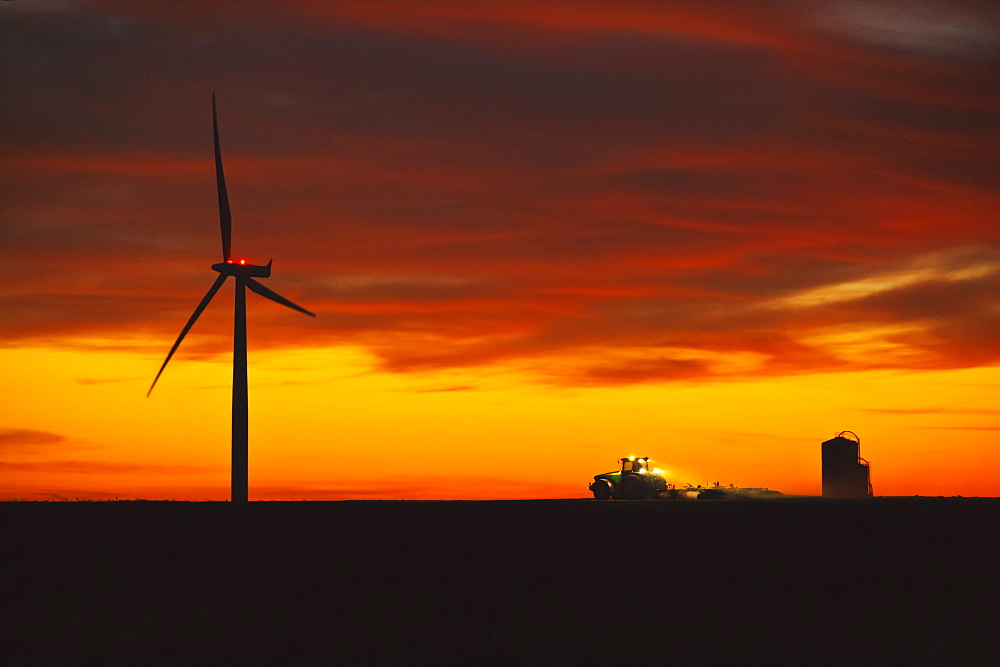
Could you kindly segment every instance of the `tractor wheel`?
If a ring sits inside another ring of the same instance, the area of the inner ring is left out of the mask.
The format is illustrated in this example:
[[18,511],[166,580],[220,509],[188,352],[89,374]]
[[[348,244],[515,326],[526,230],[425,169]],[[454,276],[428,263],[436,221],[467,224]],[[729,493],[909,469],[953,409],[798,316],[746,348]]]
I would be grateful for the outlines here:
[[612,498],[612,490],[608,483],[602,480],[594,483],[591,488],[595,499],[598,500],[608,500]]
[[638,476],[633,475],[624,476],[621,482],[622,496],[628,500],[647,500],[650,496],[650,489],[646,482]]

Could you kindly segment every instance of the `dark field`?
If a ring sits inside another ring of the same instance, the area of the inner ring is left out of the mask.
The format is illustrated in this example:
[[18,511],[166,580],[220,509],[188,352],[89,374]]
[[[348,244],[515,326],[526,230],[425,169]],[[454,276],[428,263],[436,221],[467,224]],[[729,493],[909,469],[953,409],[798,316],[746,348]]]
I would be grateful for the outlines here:
[[418,662],[461,663],[613,664],[728,661],[734,664],[998,664],[1000,639],[1000,499],[912,499],[853,501],[795,500],[692,502],[599,502],[587,500],[490,502],[178,503],[174,502],[0,503],[2,664],[48,664],[58,655],[76,656],[69,663],[270,663],[335,662],[361,664]]

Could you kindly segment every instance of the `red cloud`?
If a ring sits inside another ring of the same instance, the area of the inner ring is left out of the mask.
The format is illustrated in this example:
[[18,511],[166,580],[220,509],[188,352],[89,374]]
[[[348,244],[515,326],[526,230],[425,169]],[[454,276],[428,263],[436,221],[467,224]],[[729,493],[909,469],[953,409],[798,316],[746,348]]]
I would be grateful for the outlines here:
[[[208,94],[216,88],[237,252],[262,263],[275,258],[271,288],[320,314],[307,323],[262,300],[251,300],[249,317],[269,330],[251,346],[362,344],[396,372],[505,362],[547,369],[556,382],[609,384],[869,367],[954,367],[995,362],[995,273],[926,279],[815,307],[789,305],[809,291],[877,279],[943,249],[978,249],[982,263],[996,262],[997,226],[995,69],[982,49],[958,55],[941,48],[897,49],[876,29],[829,24],[813,5],[741,9],[728,2],[372,3],[134,3],[125,9],[95,3],[41,14],[14,7],[0,30],[0,44],[20,50],[10,77],[11,112],[0,120],[9,148],[3,158],[1,342],[89,345],[88,339],[145,339],[151,352],[167,348],[210,283],[219,248]],[[230,309],[225,289],[184,342],[189,354],[228,353]],[[849,324],[899,352],[863,358],[829,336]],[[990,26],[993,13],[971,4],[954,10]],[[743,355],[758,361],[731,366],[718,360]]]

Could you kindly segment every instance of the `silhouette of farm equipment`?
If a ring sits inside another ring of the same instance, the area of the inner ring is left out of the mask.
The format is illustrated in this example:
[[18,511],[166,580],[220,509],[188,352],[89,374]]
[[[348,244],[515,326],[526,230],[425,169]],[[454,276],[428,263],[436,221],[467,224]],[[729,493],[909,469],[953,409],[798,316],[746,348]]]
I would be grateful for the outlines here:
[[654,498],[673,490],[673,485],[668,484],[660,469],[649,469],[649,457],[626,457],[619,460],[620,470],[596,475],[589,487],[595,499],[602,500],[616,499],[639,500]]
[[753,499],[780,496],[780,492],[761,487],[739,488],[734,485],[724,486],[716,482],[710,486],[685,484],[680,488],[666,480],[664,472],[657,468],[649,468],[649,457],[627,457],[619,459],[620,469],[594,476],[594,481],[588,486],[596,500],[609,500],[613,499],[634,500],[663,499],[672,500],[695,499],[707,500],[716,499]]

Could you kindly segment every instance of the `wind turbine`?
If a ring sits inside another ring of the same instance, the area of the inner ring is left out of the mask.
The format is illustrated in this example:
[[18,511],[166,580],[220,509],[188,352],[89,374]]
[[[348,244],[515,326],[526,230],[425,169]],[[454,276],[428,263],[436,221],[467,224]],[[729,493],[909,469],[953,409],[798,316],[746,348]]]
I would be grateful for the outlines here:
[[186,335],[228,277],[236,278],[233,357],[231,501],[245,503],[248,499],[248,407],[246,317],[246,289],[278,303],[313,317],[315,314],[301,307],[266,287],[255,279],[270,277],[272,260],[265,266],[249,264],[244,259],[234,260],[231,251],[231,233],[232,221],[225,181],[219,139],[215,97],[213,92],[212,101],[214,146],[222,244],[222,262],[214,264],[210,267],[220,274],[196,308],[173,345],[147,393],[148,398],[164,369]]

